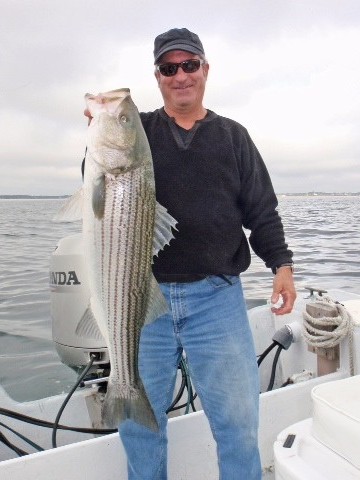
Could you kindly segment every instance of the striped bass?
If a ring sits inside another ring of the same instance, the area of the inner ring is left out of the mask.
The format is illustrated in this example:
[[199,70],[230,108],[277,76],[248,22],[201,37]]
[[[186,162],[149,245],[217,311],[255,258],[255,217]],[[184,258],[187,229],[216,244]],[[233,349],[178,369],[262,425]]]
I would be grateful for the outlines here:
[[152,258],[173,238],[171,230],[177,222],[156,202],[154,175],[150,148],[136,107],[132,100],[128,89],[120,89],[95,96],[89,94],[85,96],[87,107],[93,118],[89,126],[83,188],[69,200],[56,218],[64,220],[78,202],[82,201],[84,255],[87,267],[90,292],[89,312],[80,322],[77,328],[78,335],[88,335],[90,318],[94,318],[108,348],[111,367],[106,394],[103,405],[103,421],[112,428],[128,418],[155,430],[159,427],[139,375],[138,366],[138,353],[140,333],[144,324],[151,322],[168,311],[168,306],[152,273]]

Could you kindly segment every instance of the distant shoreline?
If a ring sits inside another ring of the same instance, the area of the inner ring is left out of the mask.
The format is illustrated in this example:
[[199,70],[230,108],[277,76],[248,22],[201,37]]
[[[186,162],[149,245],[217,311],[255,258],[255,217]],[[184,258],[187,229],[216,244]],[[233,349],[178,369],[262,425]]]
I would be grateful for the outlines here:
[[0,199],[49,199],[64,199],[69,197],[71,195],[60,195],[56,196],[52,195],[0,195]]
[[327,196],[336,196],[340,197],[345,196],[360,196],[360,192],[309,192],[307,193],[276,193],[277,196],[297,196],[297,197],[301,196],[306,197]]
[[[307,193],[277,193],[276,195],[279,197],[306,197],[327,196],[360,196],[360,192],[340,192],[342,193],[336,192],[309,192]],[[0,199],[31,199],[29,200],[38,199],[64,199],[70,197],[70,195],[56,195],[58,196],[50,195],[0,195]]]

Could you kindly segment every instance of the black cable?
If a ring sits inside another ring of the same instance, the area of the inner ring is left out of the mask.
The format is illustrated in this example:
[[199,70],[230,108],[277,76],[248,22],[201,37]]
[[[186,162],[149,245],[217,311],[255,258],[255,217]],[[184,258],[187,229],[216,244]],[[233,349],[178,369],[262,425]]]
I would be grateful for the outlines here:
[[[59,423],[60,418],[69,400],[77,388],[83,380],[93,364],[96,357],[92,357],[89,363],[84,370],[74,386],[65,399],[57,415],[55,422],[51,422],[33,417],[24,414],[0,407],[0,414],[13,419],[45,428],[52,428],[52,442],[53,448],[56,448],[56,434],[57,430],[71,431],[80,433],[93,434],[109,434],[117,432],[117,429],[98,429],[66,426]],[[195,391],[194,395],[192,388],[186,369],[181,359],[180,366],[182,373],[182,382],[178,393],[175,399],[166,412],[180,409],[186,407],[190,403],[194,412],[197,411],[193,401],[198,397]],[[0,435],[0,440],[14,450],[20,455],[26,455],[27,453],[9,442],[3,434]],[[187,387],[189,394],[189,399],[187,403],[177,406],[175,405],[180,399],[184,392]],[[25,441],[39,450],[43,450],[42,447],[33,444],[31,440],[24,437],[18,432],[12,430],[13,433],[17,435]],[[3,426],[10,429],[10,428],[5,425]]]
[[176,410],[180,407],[176,407],[176,405],[182,396],[186,386],[186,378],[182,371],[182,381],[180,387],[176,396],[171,404],[166,411],[166,415],[167,414],[172,411]]
[[[196,392],[191,398],[190,396],[190,403],[194,412],[196,412],[196,408],[194,404],[194,401],[197,397],[198,396]],[[173,407],[171,411],[175,411],[186,407],[188,406],[188,402],[187,402],[180,405],[176,406]]]
[[[177,394],[173,401],[166,411],[166,415],[167,414],[172,411],[175,411],[189,406],[189,403],[195,413],[196,409],[194,402],[197,396],[196,391],[193,395],[193,391],[190,378],[185,361],[186,360],[182,358],[179,363],[179,368],[182,374],[182,380]],[[188,401],[181,405],[177,405],[181,398],[186,388],[188,392]]]
[[0,442],[1,442],[16,453],[19,456],[23,456],[27,455],[27,452],[17,447],[8,440],[2,432],[0,432]]
[[183,366],[186,378],[186,385],[188,392],[188,400],[187,400],[185,413],[186,415],[189,411],[190,404],[192,407],[194,412],[195,410],[196,412],[195,407],[193,401],[193,397],[191,380],[189,371],[188,366],[186,360],[182,360],[182,366]]
[[52,447],[55,448],[57,447],[56,442],[56,436],[58,428],[60,418],[67,404],[74,393],[91,368],[93,364],[97,357],[96,355],[92,354],[90,356],[90,360],[88,364],[79,377],[76,383],[70,391],[66,397],[62,405],[61,406],[54,423],[52,434]]
[[267,391],[271,391],[274,385],[275,376],[277,363],[281,352],[283,349],[284,348],[280,345],[279,345],[274,357],[273,361],[271,374],[270,381],[268,386]]
[[0,421],[0,426],[4,427],[22,440],[27,443],[35,449],[35,450],[40,451],[44,451],[44,448],[43,448],[31,440],[15,430],[7,425],[1,422]]
[[[15,412],[6,409],[0,408],[0,414],[17,420],[22,421],[39,426],[51,428],[53,429],[52,436],[52,442],[53,448],[56,448],[56,434],[58,429],[68,430],[87,433],[112,433],[116,431],[115,429],[108,429],[104,430],[94,429],[83,429],[71,427],[67,427],[59,424],[60,418],[68,402],[75,391],[87,374],[92,366],[96,358],[96,355],[92,355],[90,361],[65,399],[61,406],[54,423],[41,420]],[[0,440],[20,456],[27,455],[28,453],[12,444],[0,431]],[[6,425],[0,422],[0,425],[6,428],[23,440],[28,443],[36,449],[40,451],[44,450],[44,449],[27,438]]]
[[187,380],[185,368],[183,361],[182,357],[177,368],[181,370],[182,378],[181,384],[177,394],[174,399],[172,403],[168,408],[166,411],[166,415],[167,414],[171,411],[176,410],[180,407],[176,407],[177,402],[178,403],[182,396],[186,387],[187,387]]
[[193,396],[193,390],[191,384],[190,386],[190,402],[193,412],[196,412],[196,408],[194,402],[195,398],[196,400],[197,395],[196,391]]
[[[45,428],[54,428],[54,423],[32,417],[16,412],[2,408],[0,408],[0,415],[3,415],[13,419]],[[72,431],[74,432],[92,434],[110,434],[118,431],[116,429],[99,429],[76,427],[72,427],[59,424],[58,426],[58,430]]]
[[257,362],[258,368],[262,362],[270,352],[276,345],[279,345],[275,342],[273,342],[259,357],[257,361]]
[[[0,407],[0,415],[6,416],[13,419],[45,428],[52,428],[52,446],[56,449],[56,435],[58,430],[72,431],[74,432],[92,434],[109,434],[117,432],[117,429],[99,429],[75,427],[66,426],[59,423],[62,414],[71,397],[86,376],[97,357],[93,356],[71,390],[66,397],[57,415],[55,422],[50,422],[6,409]],[[179,366],[182,372],[182,382],[178,394],[166,412],[183,408],[191,404],[193,411],[196,411],[194,401],[198,395],[193,393],[191,383],[182,359]],[[14,445],[0,432],[0,440],[19,455],[27,455],[28,453]],[[44,449],[37,445],[30,440],[14,430],[0,422],[0,424],[12,431],[16,435],[40,451]],[[184,392],[186,387],[188,391],[189,399],[187,403],[182,405],[176,406]]]

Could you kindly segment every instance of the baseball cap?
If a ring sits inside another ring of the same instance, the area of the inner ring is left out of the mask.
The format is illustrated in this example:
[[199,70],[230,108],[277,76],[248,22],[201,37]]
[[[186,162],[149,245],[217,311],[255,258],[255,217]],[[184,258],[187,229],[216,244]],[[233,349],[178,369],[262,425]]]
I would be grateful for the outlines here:
[[185,28],[174,28],[156,37],[154,43],[154,54],[155,64],[159,61],[160,57],[167,52],[174,50],[183,50],[198,55],[205,54],[203,46],[197,34],[194,33]]

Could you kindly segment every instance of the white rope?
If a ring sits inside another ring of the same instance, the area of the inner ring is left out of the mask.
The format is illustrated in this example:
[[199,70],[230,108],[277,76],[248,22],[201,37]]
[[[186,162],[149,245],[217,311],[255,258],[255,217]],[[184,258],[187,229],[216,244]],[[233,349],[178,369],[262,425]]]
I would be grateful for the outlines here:
[[[340,343],[342,339],[348,336],[349,340],[349,350],[350,374],[354,376],[353,345],[353,328],[354,322],[349,312],[341,304],[333,302],[330,298],[321,296],[316,298],[316,303],[332,307],[337,310],[338,315],[334,317],[328,317],[324,316],[319,318],[314,318],[306,311],[303,312],[303,335],[306,341],[311,347],[320,348],[330,348],[334,347]],[[331,326],[334,327],[332,331],[328,331],[321,328],[325,326],[327,327]]]

